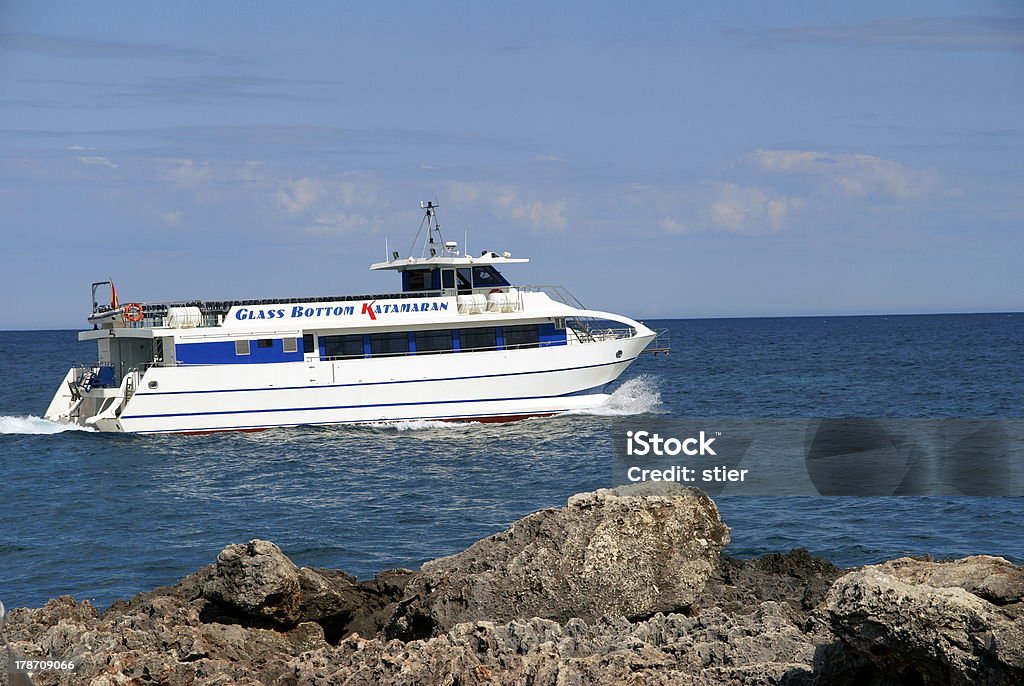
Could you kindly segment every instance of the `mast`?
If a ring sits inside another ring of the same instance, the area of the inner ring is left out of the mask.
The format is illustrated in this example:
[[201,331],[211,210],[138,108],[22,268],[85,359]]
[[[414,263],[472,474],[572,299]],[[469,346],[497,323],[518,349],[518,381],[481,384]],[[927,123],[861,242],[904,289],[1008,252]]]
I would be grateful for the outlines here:
[[409,255],[412,255],[423,231],[426,226],[426,233],[421,251],[420,258],[435,257],[446,254],[450,248],[444,241],[440,223],[437,217],[436,211],[439,205],[436,201],[421,201],[420,205],[424,212],[424,216],[409,251]]

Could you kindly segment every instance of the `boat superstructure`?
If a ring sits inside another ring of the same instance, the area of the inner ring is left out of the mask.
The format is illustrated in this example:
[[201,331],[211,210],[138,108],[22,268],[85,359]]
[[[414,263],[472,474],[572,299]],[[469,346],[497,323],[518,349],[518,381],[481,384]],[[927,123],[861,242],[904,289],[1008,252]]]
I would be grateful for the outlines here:
[[401,258],[396,251],[370,269],[398,271],[402,281],[402,292],[334,297],[120,304],[111,284],[110,304],[98,304],[97,295],[109,282],[93,284],[92,330],[80,332],[78,340],[98,342],[98,362],[70,368],[46,412],[47,419],[91,427],[101,431],[153,433],[258,430],[281,426],[429,420],[505,421],[600,406],[608,397],[606,390],[659,334],[641,323],[615,314],[587,309],[560,287],[511,286],[499,269],[528,260],[488,251],[476,257],[460,253],[457,243],[442,240],[434,203],[423,203],[426,234],[421,255]]

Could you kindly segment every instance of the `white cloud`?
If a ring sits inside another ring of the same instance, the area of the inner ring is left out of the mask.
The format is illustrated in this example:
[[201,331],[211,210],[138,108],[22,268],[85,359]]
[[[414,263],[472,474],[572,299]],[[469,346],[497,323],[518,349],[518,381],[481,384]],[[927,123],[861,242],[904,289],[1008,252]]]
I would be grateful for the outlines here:
[[286,210],[291,213],[297,213],[307,211],[317,203],[323,195],[325,190],[325,185],[322,180],[311,178],[301,178],[296,180],[290,180],[284,183],[276,195],[277,202]]
[[794,173],[815,176],[842,194],[851,197],[879,196],[899,200],[906,200],[925,197],[939,190],[939,179],[933,172],[913,168],[896,161],[865,154],[832,154],[813,151],[779,150],[758,150],[747,156],[747,160],[757,169],[770,173]]
[[166,158],[158,160],[157,179],[187,189],[194,189],[198,187],[208,187],[214,184],[237,183],[237,182],[252,183],[265,180],[264,173],[265,162],[250,159],[243,162],[214,162],[181,158]]
[[102,166],[110,168],[117,168],[119,165],[105,157],[99,156],[81,156],[76,158],[81,163],[91,166]]
[[567,223],[565,215],[567,207],[567,201],[563,199],[548,201],[537,199],[525,198],[518,188],[510,186],[501,186],[488,191],[486,195],[490,197],[492,209],[496,215],[510,217],[527,223],[533,228],[539,230],[552,230],[561,231],[565,230]]
[[446,196],[456,205],[468,205],[474,203],[480,195],[479,189],[472,184],[461,182],[453,182],[448,185]]
[[507,186],[503,186],[497,188],[493,194],[493,205],[500,210],[510,210],[515,202],[519,194],[518,190],[512,187]]
[[176,227],[180,226],[184,214],[180,211],[169,211],[162,214],[160,218],[168,227]]
[[177,185],[189,188],[210,182],[214,177],[214,170],[208,162],[196,162],[191,159],[165,159],[159,161],[163,164],[163,168],[159,170],[157,176],[160,180],[173,183]]
[[512,216],[518,219],[526,219],[534,229],[547,229],[559,231],[564,231],[566,227],[565,213],[567,204],[565,200],[559,200],[554,202],[533,201],[526,204],[520,204],[513,206],[511,210]]
[[836,154],[810,150],[780,150],[758,149],[744,156],[735,176],[704,181],[699,186],[685,184],[675,188],[652,188],[642,184],[633,184],[629,199],[640,208],[645,208],[665,233],[704,231],[723,231],[741,234],[770,233],[784,231],[799,223],[839,214],[868,213],[883,207],[889,210],[899,206],[914,207],[927,200],[955,195],[956,189],[942,189],[939,177],[933,171],[911,167],[898,161],[861,153]]
[[687,225],[677,219],[671,218],[663,218],[660,223],[663,230],[668,233],[682,233],[686,232],[688,228]]
[[321,212],[313,219],[313,225],[307,228],[307,232],[328,235],[348,234],[353,233],[369,225],[370,221],[365,217],[354,213],[336,212]]
[[707,210],[712,223],[728,231],[736,233],[754,233],[777,232],[782,230],[790,213],[802,208],[807,204],[803,198],[772,194],[756,186],[743,186],[732,183],[718,183],[716,187],[714,200]]
[[569,223],[566,216],[569,204],[565,198],[553,199],[539,198],[533,193],[511,185],[496,185],[488,183],[474,183],[453,181],[446,184],[444,200],[449,198],[455,205],[466,209],[474,205],[487,209],[497,218],[510,218],[526,224],[536,230],[564,231]]
[[349,211],[353,208],[372,208],[376,211],[380,209],[376,185],[371,178],[352,180],[343,176],[305,177],[297,179],[290,179],[280,184],[273,197],[279,206],[291,214],[316,213],[334,213],[342,211]]

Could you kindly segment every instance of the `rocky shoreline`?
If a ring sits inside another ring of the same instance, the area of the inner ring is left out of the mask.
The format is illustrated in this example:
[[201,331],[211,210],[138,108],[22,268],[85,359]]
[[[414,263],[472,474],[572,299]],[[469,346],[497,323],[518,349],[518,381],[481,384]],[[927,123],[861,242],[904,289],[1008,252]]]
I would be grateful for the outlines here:
[[905,558],[847,571],[799,550],[743,561],[720,554],[730,535],[710,497],[694,488],[633,486],[572,496],[565,507],[535,512],[458,554],[426,563],[419,571],[392,570],[362,582],[339,571],[298,567],[272,543],[258,540],[226,546],[213,563],[179,582],[112,605],[100,614],[88,603],[61,596],[39,608],[10,611],[5,631],[13,651],[28,659],[74,658],[76,673],[36,672],[33,684],[127,684],[462,685],[717,684],[770,685],[1024,684],[1024,569],[997,557],[977,556],[944,562]]

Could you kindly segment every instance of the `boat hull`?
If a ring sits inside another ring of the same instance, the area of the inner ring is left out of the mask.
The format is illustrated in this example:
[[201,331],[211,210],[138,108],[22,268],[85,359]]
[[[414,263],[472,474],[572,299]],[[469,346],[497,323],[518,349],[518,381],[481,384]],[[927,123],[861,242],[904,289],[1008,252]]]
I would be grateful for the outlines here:
[[442,420],[506,421],[598,407],[608,399],[606,391],[653,338],[640,335],[627,339],[540,348],[324,361],[317,360],[263,365],[198,365],[149,368],[139,380],[137,389],[117,413],[98,418],[77,418],[70,420],[104,431],[143,433],[203,433],[223,431],[249,431],[285,426],[394,422],[417,420]]

